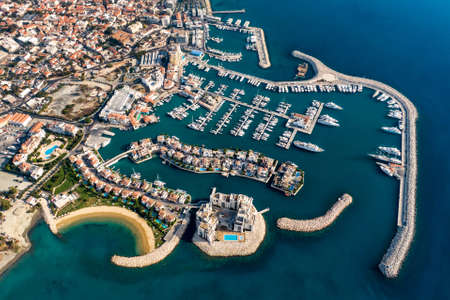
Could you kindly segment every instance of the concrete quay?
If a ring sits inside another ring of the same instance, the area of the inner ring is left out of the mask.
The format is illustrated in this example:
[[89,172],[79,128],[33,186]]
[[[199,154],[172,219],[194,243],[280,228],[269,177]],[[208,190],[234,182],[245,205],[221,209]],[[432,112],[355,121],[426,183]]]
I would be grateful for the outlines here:
[[[294,132],[296,135],[297,131],[307,134],[312,134],[313,131],[317,123],[317,121],[323,109],[324,105],[324,103],[320,103],[316,113],[309,126],[305,128],[301,128],[289,126],[286,126],[287,128],[296,130]],[[291,137],[288,143],[289,147],[286,148],[289,149],[290,145],[291,144],[294,137],[291,136]]]
[[198,236],[197,231],[194,235],[192,241],[198,248],[206,254],[210,256],[224,257],[239,256],[247,256],[255,253],[264,239],[266,231],[266,225],[263,217],[260,212],[256,214],[255,219],[254,229],[250,232],[245,232],[245,241],[241,242],[237,241],[214,241],[212,244]]
[[127,257],[115,255],[111,258],[112,263],[122,267],[135,268],[140,268],[152,265],[157,263],[161,261],[167,257],[175,248],[178,244],[186,229],[188,225],[189,221],[190,214],[188,212],[180,223],[173,225],[177,226],[172,235],[170,239],[165,242],[158,248],[144,255],[132,257]]
[[411,101],[401,93],[393,88],[381,82],[365,78],[346,75],[335,71],[329,68],[319,60],[311,56],[304,54],[299,51],[293,51],[292,55],[298,58],[309,62],[313,67],[316,74],[309,82],[313,83],[326,81],[331,84],[358,84],[363,86],[389,95],[399,103],[404,117],[405,125],[404,133],[402,135],[402,160],[405,171],[403,176],[400,180],[399,199],[399,206],[397,222],[397,232],[392,241],[387,251],[378,266],[381,272],[388,278],[397,277],[403,263],[406,258],[415,234],[416,202],[417,164],[416,123],[418,116],[417,110]]
[[352,203],[352,197],[348,194],[343,194],[327,212],[322,216],[307,220],[297,220],[284,217],[277,220],[277,227],[281,229],[286,230],[302,232],[313,232],[322,230],[331,225],[344,210],[348,206]]
[[268,51],[267,46],[265,39],[265,35],[263,30],[264,29],[255,27],[251,27],[251,29],[256,37],[256,45],[259,61],[259,66],[262,68],[269,68],[271,65]]

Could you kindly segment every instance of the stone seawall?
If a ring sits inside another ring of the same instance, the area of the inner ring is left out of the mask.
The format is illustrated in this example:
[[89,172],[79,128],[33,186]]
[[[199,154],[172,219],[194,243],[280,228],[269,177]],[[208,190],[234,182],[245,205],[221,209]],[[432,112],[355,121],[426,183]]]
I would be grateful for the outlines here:
[[298,220],[287,218],[281,218],[277,220],[277,227],[281,229],[286,230],[302,232],[313,232],[322,230],[331,225],[342,212],[348,206],[352,203],[352,198],[349,194],[345,194],[338,198],[337,202],[327,211],[325,215],[313,219],[305,220]]
[[175,248],[177,246],[187,227],[189,222],[189,214],[187,214],[183,220],[179,223],[173,226],[177,226],[173,235],[171,239],[163,244],[158,248],[147,254],[139,256],[131,257],[127,257],[115,255],[112,257],[111,262],[119,266],[133,268],[139,268],[149,266],[157,263],[161,261],[167,257]]
[[205,240],[198,236],[197,231],[194,235],[192,240],[195,245],[199,248],[205,253],[210,256],[226,257],[237,256],[247,256],[255,253],[264,239],[266,231],[266,225],[263,216],[257,212],[253,231],[245,233],[245,241],[241,242],[237,241],[214,241],[213,243],[209,243]]
[[365,78],[346,75],[335,71],[329,68],[319,60],[311,56],[305,54],[299,51],[293,51],[292,55],[297,58],[307,61],[312,64],[316,74],[313,78],[301,83],[322,84],[360,84],[367,88],[380,91],[389,95],[400,103],[404,118],[405,124],[404,134],[402,134],[402,161],[405,168],[405,174],[401,181],[399,194],[398,229],[386,253],[379,264],[379,269],[385,276],[390,278],[398,276],[402,265],[406,258],[415,234],[416,202],[417,166],[416,123],[418,116],[417,110],[411,101],[401,93],[393,88],[381,82]]

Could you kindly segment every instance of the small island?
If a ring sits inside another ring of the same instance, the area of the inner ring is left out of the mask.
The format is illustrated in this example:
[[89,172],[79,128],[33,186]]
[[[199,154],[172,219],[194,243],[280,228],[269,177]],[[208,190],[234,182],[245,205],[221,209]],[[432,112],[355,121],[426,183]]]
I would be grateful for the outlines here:
[[196,232],[193,238],[193,243],[209,256],[220,256],[224,257],[233,256],[245,256],[255,253],[265,237],[266,225],[262,215],[267,209],[259,213],[253,205],[253,198],[240,194],[225,194],[216,192],[216,188],[213,188],[209,201],[201,206],[196,215]]

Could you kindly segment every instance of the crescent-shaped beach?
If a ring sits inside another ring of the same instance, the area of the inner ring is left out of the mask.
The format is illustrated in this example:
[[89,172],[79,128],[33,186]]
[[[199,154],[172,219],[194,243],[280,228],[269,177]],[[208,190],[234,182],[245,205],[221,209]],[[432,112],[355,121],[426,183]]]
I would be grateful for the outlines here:
[[57,232],[59,232],[71,226],[91,220],[109,220],[114,219],[128,227],[135,235],[139,247],[139,252],[144,254],[149,253],[154,250],[155,246],[153,232],[145,220],[135,213],[127,209],[121,207],[105,206],[93,207],[83,208],[72,212],[62,217],[55,219],[55,224]]

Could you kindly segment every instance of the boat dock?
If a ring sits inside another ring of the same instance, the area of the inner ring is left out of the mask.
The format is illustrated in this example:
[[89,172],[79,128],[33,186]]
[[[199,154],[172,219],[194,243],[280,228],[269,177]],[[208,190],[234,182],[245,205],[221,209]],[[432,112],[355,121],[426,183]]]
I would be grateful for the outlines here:
[[[255,131],[253,139],[258,140],[258,141],[262,139],[264,140],[268,138],[268,134],[266,132],[268,128],[271,124],[272,121],[278,122],[278,119],[275,120],[276,117],[272,114],[266,114],[265,118],[267,118],[266,122],[264,123],[260,123]],[[258,131],[258,127],[261,126],[261,127]],[[267,135],[267,138],[263,136]]]
[[269,68],[271,65],[268,51],[264,33],[264,32],[262,28],[251,27],[253,28],[251,28],[256,38],[256,47],[258,55],[259,61],[259,66],[262,68]]
[[287,143],[286,144],[285,149],[288,150],[289,150],[292,143],[295,138],[298,131],[299,130],[295,129],[294,130],[289,139]]
[[[232,98],[220,95],[224,100],[241,105],[252,109],[266,113],[275,115],[275,116],[283,118],[288,120],[290,118],[287,115],[273,111],[271,111],[267,109],[240,101]],[[210,92],[207,93],[214,95],[218,95],[217,94]]]
[[230,14],[245,13],[246,11],[246,9],[240,9],[238,10],[226,10],[216,11],[212,11],[212,14]]
[[317,108],[317,111],[314,116],[309,125],[310,126],[304,127],[306,128],[295,127],[288,125],[286,126],[287,128],[302,132],[303,133],[308,134],[312,134],[313,131],[317,123],[317,121],[319,117],[324,106],[324,103],[320,102],[320,104]]
[[215,135],[219,134],[222,132],[222,128],[225,126],[226,127],[227,122],[231,117],[231,116],[236,109],[237,109],[239,105],[235,103],[233,103],[231,108],[222,118],[217,124],[216,127],[216,129],[209,131]]
[[223,66],[209,64],[208,62],[197,59],[199,58],[190,57],[189,59],[192,64],[201,70],[207,68],[216,70],[219,76],[241,81],[245,78],[248,83],[254,86],[258,86],[261,84],[265,84],[265,89],[275,91],[282,93],[286,93],[290,92],[295,93],[305,93],[322,91],[327,92],[331,92],[337,90],[341,93],[358,93],[362,92],[362,83],[341,82],[337,83],[332,83],[325,81],[319,81],[315,79],[300,81],[273,81],[259,77],[224,68]]

